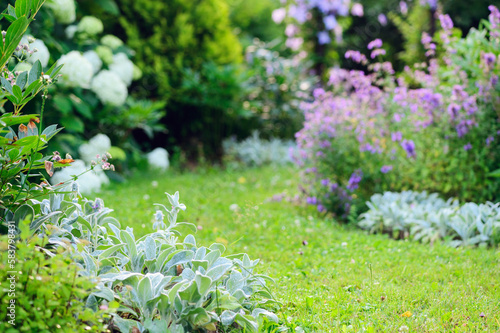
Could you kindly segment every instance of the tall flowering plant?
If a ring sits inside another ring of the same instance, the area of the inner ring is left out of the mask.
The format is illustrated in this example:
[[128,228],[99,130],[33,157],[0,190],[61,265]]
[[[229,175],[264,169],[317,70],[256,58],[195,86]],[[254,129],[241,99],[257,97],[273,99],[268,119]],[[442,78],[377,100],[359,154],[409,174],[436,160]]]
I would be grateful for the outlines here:
[[[482,23],[480,30],[472,30],[466,38],[458,38],[453,29],[453,23],[447,15],[440,16],[442,30],[435,40],[424,34],[422,41],[427,51],[428,62],[408,68],[397,78],[390,63],[379,61],[368,65],[368,57],[356,51],[348,51],[345,57],[368,66],[367,72],[360,71],[332,70],[330,78],[331,91],[315,90],[315,102],[304,105],[306,120],[303,129],[296,134],[301,153],[298,162],[305,167],[304,177],[308,203],[317,205],[319,211],[330,211],[340,215],[347,214],[353,201],[359,198],[363,200],[376,191],[409,189],[437,191],[449,196],[455,196],[467,200],[498,200],[500,185],[498,179],[490,178],[490,173],[500,165],[499,143],[500,139],[500,107],[498,77],[500,73],[500,13],[496,7],[491,6],[489,20]],[[371,51],[370,58],[379,60],[385,53],[381,40],[374,40],[368,47]],[[434,58],[436,48],[442,48],[444,56],[440,59]]]
[[272,15],[274,22],[278,23],[287,22],[285,31],[286,39],[286,46],[292,50],[297,51],[303,49],[309,52],[310,58],[314,64],[313,68],[316,74],[322,77],[325,72],[325,69],[332,65],[331,60],[336,58],[334,44],[342,42],[342,33],[349,25],[348,15],[363,16],[363,6],[359,3],[353,3],[349,0],[282,0],[283,7],[275,10]]

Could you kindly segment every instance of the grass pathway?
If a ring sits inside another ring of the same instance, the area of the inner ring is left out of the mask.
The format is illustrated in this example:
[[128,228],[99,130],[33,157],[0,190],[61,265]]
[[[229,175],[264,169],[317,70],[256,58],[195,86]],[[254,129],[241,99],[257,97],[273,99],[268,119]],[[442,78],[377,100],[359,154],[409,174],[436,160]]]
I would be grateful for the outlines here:
[[279,315],[283,322],[297,332],[500,332],[500,251],[477,248],[454,249],[438,244],[431,246],[405,241],[392,241],[381,235],[368,235],[361,231],[336,225],[331,219],[323,219],[314,210],[295,206],[286,202],[268,202],[272,196],[286,191],[291,195],[295,194],[298,182],[297,173],[292,167],[266,167],[235,172],[210,170],[193,173],[169,172],[161,176],[141,175],[131,179],[128,183],[114,186],[100,194],[107,206],[116,209],[114,214],[124,226],[132,226],[139,236],[152,230],[153,203],[167,202],[164,192],[180,192],[181,201],[187,205],[187,210],[179,219],[202,226],[195,237],[202,246],[217,242],[226,244],[229,253],[247,252],[252,259],[261,258],[260,270],[277,281],[272,288],[275,295],[284,305]]

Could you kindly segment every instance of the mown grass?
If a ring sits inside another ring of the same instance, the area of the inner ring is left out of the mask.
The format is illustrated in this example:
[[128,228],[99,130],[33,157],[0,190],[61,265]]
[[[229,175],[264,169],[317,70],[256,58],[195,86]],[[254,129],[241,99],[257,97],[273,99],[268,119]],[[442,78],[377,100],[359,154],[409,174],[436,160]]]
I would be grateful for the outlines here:
[[[495,249],[473,248],[453,249],[440,244],[428,245],[405,241],[393,241],[382,235],[369,235],[356,229],[337,225],[330,219],[319,216],[315,211],[286,202],[269,202],[269,197],[286,191],[292,196],[297,190],[297,172],[291,167],[266,167],[241,171],[204,170],[193,173],[169,172],[163,175],[143,174],[131,179],[128,183],[114,186],[101,193],[106,205],[115,209],[115,215],[121,222],[123,227],[130,226],[140,235],[152,230],[153,203],[166,203],[164,192],[180,191],[181,199],[189,208],[179,219],[195,223],[201,227],[196,236],[199,243],[205,246],[217,241],[227,245],[229,253],[247,252],[253,258],[261,258],[260,270],[276,279],[276,284],[272,288],[276,298],[284,304],[278,316],[294,332],[500,332],[500,251]],[[234,211],[229,208],[235,204],[240,208]]]

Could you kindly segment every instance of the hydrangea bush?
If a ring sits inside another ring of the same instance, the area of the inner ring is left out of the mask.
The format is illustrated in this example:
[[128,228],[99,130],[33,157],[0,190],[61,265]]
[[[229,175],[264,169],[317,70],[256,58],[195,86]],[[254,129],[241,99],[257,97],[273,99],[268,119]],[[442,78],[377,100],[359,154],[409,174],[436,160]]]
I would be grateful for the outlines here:
[[[119,143],[121,148],[130,151],[143,146],[134,142],[133,133],[140,135],[144,131],[148,136],[157,131],[163,131],[164,127],[157,122],[165,113],[159,108],[139,107],[148,105],[130,96],[133,81],[141,78],[141,72],[131,59],[135,52],[129,48],[117,37],[108,33],[104,24],[99,18],[83,14],[82,8],[86,4],[76,4],[74,0],[67,1],[51,1],[46,8],[42,9],[38,20],[34,22],[31,34],[38,38],[30,46],[39,50],[28,58],[28,63],[40,59],[43,65],[47,65],[49,58],[63,66],[57,88],[49,91],[52,97],[46,103],[59,112],[48,115],[48,121],[57,121],[67,129],[67,134],[58,138],[50,147],[54,150],[64,150],[78,156],[78,144],[98,133],[103,133],[111,137],[113,141]],[[114,123],[118,115],[123,120]]]
[[[413,189],[434,191],[467,200],[499,200],[500,182],[490,174],[500,165],[499,142],[500,128],[498,108],[498,77],[500,70],[499,52],[500,14],[496,7],[490,6],[491,14],[488,21],[482,22],[482,30],[473,30],[464,38],[457,37],[451,19],[445,15],[440,16],[442,32],[434,39],[424,33],[422,42],[427,51],[428,63],[418,64],[412,69],[408,67],[400,76],[395,76],[391,64],[380,60],[385,53],[382,40],[374,40],[368,47],[371,51],[369,58],[379,61],[369,65],[368,57],[354,50],[345,54],[346,58],[368,67],[368,71],[333,69],[330,78],[331,91],[315,90],[315,102],[304,104],[306,120],[303,129],[296,135],[300,150],[299,164],[304,166],[304,178],[308,194],[308,202],[317,205],[319,211],[329,211],[341,216],[348,213],[354,200],[362,203],[374,193],[389,190]],[[442,48],[444,56],[440,59],[433,58],[436,48]]]

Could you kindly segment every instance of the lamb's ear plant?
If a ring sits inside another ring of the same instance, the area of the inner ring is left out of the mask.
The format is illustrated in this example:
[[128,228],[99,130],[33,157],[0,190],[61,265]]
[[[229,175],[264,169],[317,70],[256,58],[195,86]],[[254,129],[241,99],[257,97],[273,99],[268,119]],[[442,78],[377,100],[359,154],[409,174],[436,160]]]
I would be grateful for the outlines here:
[[433,243],[439,240],[443,240],[452,247],[482,245],[494,246],[500,243],[500,203],[494,204],[488,201],[486,204],[466,203],[460,206],[458,200],[451,200],[445,201],[436,194],[428,194],[424,192],[417,192],[407,191],[399,193],[386,192],[382,194],[375,194],[367,204],[369,210],[360,216],[358,226],[371,232],[383,232],[392,234],[396,231],[402,232],[413,240],[428,243]]
[[122,332],[129,332],[134,328],[142,332],[198,332],[215,331],[223,327],[239,327],[249,332],[256,332],[264,321],[278,323],[278,318],[271,310],[278,306],[266,284],[273,279],[254,272],[259,260],[251,260],[247,254],[223,256],[226,249],[224,245],[215,243],[207,247],[198,245],[194,236],[190,233],[180,241],[180,229],[187,227],[196,230],[193,224],[177,221],[179,212],[186,209],[185,205],[179,202],[179,193],[167,194],[170,208],[160,204],[153,218],[153,232],[137,239],[132,228],[122,229],[118,221],[108,216],[113,211],[105,207],[101,199],[93,201],[79,198],[76,192],[67,191],[52,194],[51,198],[37,203],[39,233],[48,234],[51,246],[59,246],[70,250],[79,266],[81,274],[94,280],[98,288],[87,298],[87,306],[96,310],[102,305],[117,301],[120,305],[109,326]]

